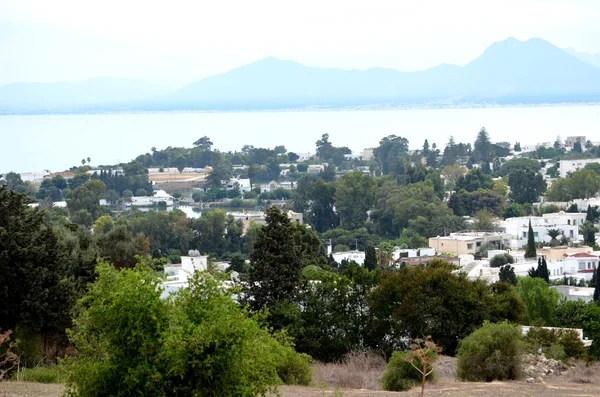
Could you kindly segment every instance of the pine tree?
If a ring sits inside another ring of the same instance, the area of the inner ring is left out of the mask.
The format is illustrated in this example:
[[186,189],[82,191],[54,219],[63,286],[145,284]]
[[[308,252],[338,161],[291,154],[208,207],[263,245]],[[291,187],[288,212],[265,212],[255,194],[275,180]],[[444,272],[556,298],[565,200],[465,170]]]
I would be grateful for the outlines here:
[[271,325],[278,329],[286,326],[285,321],[277,311],[279,307],[292,303],[297,300],[301,283],[301,273],[302,267],[301,254],[294,243],[294,228],[288,216],[273,205],[266,212],[266,225],[259,229],[251,256],[251,266],[248,273],[248,282],[244,291],[247,302],[252,310],[260,310],[267,306],[271,311],[270,316],[279,316],[279,320],[271,321]]
[[533,230],[531,224],[531,220],[529,221],[528,234],[528,238],[526,250],[525,254],[525,258],[534,258],[537,256]]
[[367,245],[365,252],[365,255],[364,266],[366,269],[373,270],[377,267],[377,257],[375,248],[371,245]]

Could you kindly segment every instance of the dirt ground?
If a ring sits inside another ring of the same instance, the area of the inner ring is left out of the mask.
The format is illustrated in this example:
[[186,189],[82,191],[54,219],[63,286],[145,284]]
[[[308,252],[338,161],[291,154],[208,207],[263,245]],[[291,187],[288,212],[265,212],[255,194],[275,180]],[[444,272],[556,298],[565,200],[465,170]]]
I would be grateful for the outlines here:
[[[513,382],[469,383],[441,381],[427,386],[425,396],[468,397],[482,397],[486,396],[509,397],[532,396],[563,397],[585,397],[600,396],[600,384],[583,384],[564,382],[554,380],[547,383],[527,383],[523,381]],[[334,389],[310,387],[291,387],[287,386],[280,389],[282,397],[322,397],[326,396],[343,397],[363,397],[367,396],[386,397],[414,397],[419,395],[420,390],[415,388],[407,392],[398,393],[370,390],[362,390]],[[0,386],[0,397],[60,397],[64,389],[62,385],[52,385],[22,382],[2,382]]]
[[200,173],[181,173],[177,174],[171,173],[153,173],[149,175],[149,179],[154,182],[160,183],[161,182],[183,182],[200,181],[204,181],[206,177],[206,174]]

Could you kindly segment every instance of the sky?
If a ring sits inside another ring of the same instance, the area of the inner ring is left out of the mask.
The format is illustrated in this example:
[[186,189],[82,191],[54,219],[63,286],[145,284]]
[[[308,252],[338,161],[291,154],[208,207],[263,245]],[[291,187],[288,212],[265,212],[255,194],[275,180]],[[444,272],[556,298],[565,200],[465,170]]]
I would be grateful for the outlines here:
[[175,87],[270,56],[292,60],[311,66],[357,69],[384,67],[407,71],[422,70],[443,63],[463,65],[476,58],[492,43],[511,37],[524,40],[534,37],[543,38],[562,48],[572,47],[581,52],[600,53],[600,0],[506,0],[493,2],[477,0],[364,0],[304,0],[300,1],[278,0],[161,1],[149,0],[0,0],[0,85],[16,82],[78,81],[94,77],[133,77],[168,86]]

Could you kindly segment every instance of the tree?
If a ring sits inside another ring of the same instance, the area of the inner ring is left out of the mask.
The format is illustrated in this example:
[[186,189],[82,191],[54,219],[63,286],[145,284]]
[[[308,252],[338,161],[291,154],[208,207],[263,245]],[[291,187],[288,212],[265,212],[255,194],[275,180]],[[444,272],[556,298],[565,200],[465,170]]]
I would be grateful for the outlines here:
[[534,233],[531,224],[531,220],[529,220],[528,233],[528,237],[525,255],[525,258],[533,258],[537,257],[536,248],[534,237]]
[[592,247],[595,246],[596,242],[596,237],[595,235],[598,230],[596,226],[592,222],[588,221],[585,221],[583,225],[580,227],[580,231],[584,238],[584,244],[585,244]]
[[405,164],[408,154],[408,140],[405,138],[392,135],[384,138],[379,142],[379,146],[375,148],[373,154],[380,166],[384,175],[393,174],[402,175],[404,172]]
[[456,191],[465,190],[468,192],[472,192],[481,189],[492,190],[494,182],[490,176],[485,174],[479,169],[475,169],[470,171],[466,174],[458,178],[456,182]]
[[546,196],[547,200],[556,201],[570,201],[574,199],[585,199],[593,196],[600,191],[600,179],[596,173],[592,170],[584,168],[578,171],[574,171],[564,178],[560,178],[554,181],[548,190]]
[[336,189],[335,183],[325,182],[320,178],[312,185],[312,198],[307,219],[310,223],[314,225],[316,231],[322,233],[337,227],[339,223],[339,218],[335,210],[334,200]]
[[550,242],[551,246],[555,246],[560,244],[559,240],[556,238],[564,233],[561,229],[555,228],[551,228],[553,229],[548,229],[547,232],[548,236],[552,238]]
[[472,156],[475,162],[484,162],[488,163],[492,160],[491,155],[492,151],[492,147],[489,136],[485,127],[482,127],[478,133],[477,137],[475,141],[473,149]]
[[127,226],[121,224],[114,227],[106,233],[100,235],[97,239],[97,244],[100,256],[116,267],[119,268],[133,267],[137,262],[137,256],[145,257],[148,253],[150,247],[147,238],[142,234],[133,235],[127,228]]
[[556,308],[557,308],[560,295],[555,289],[550,288],[546,282],[540,278],[525,277],[518,280],[517,291],[526,307],[526,313],[525,324],[530,325],[540,320],[547,324],[551,324]]
[[514,263],[514,259],[511,255],[507,253],[502,253],[504,254],[498,254],[491,258],[490,263],[490,267],[502,267],[507,264],[511,264]]
[[546,183],[541,174],[530,169],[515,169],[508,174],[508,184],[510,187],[510,197],[512,201],[519,204],[532,203],[538,201],[538,199],[546,190]]
[[532,159],[520,157],[517,157],[503,163],[499,171],[500,176],[504,177],[508,175],[512,172],[518,170],[529,170],[535,172],[539,172],[541,168],[541,165],[539,161]]
[[380,348],[388,349],[384,343],[391,343],[394,351],[402,347],[397,345],[402,338],[417,338],[423,335],[430,335],[450,355],[454,354],[458,345],[458,341],[480,326],[489,314],[488,306],[480,296],[489,296],[489,286],[485,283],[469,281],[463,273],[453,274],[454,267],[448,263],[440,261],[431,261],[427,267],[407,266],[396,272],[387,272],[382,275],[382,280],[372,293],[372,311],[378,322],[373,327],[374,337],[380,339]]
[[248,282],[244,290],[247,302],[253,311],[261,310],[265,307],[270,310],[270,323],[277,328],[283,328],[288,325],[287,319],[276,319],[283,314],[279,312],[284,306],[297,302],[300,292],[302,263],[301,258],[301,249],[294,244],[292,224],[288,217],[276,207],[272,206],[266,210],[266,225],[259,229],[251,256],[251,264],[248,276]]
[[373,270],[377,268],[377,256],[376,252],[375,247],[371,245],[367,245],[365,252],[365,257],[363,265],[366,269]]
[[507,265],[501,267],[499,273],[499,280],[502,282],[508,283],[515,286],[517,285],[517,279],[513,267],[507,264]]
[[112,395],[209,395],[217,390],[223,395],[249,396],[270,394],[275,391],[272,386],[281,382],[280,376],[285,379],[283,369],[288,361],[305,363],[301,366],[308,367],[307,359],[294,353],[281,337],[281,343],[237,305],[231,297],[239,292],[225,287],[223,283],[206,274],[195,273],[189,280],[189,288],[179,290],[170,300],[161,298],[164,291],[160,286],[160,279],[147,268],[140,265],[133,270],[118,271],[106,265],[98,267],[99,276],[79,305],[70,340],[79,354],[67,360],[67,389],[75,396]]
[[464,166],[457,164],[453,164],[445,167],[442,172],[442,175],[445,181],[448,190],[454,190],[457,182],[460,177],[464,176],[467,170]]
[[519,152],[523,149],[521,149],[521,145],[520,142],[516,142],[513,149],[515,152]]
[[593,300],[599,307],[600,305],[600,267],[596,268],[594,272],[595,276],[594,291],[593,296]]
[[68,301],[59,281],[64,277],[61,273],[61,254],[56,236],[44,219],[44,212],[28,207],[25,196],[12,192],[6,186],[0,186],[0,275],[0,328],[7,330],[19,326],[26,330],[47,332],[56,330],[61,315],[67,310]]
[[483,210],[475,213],[474,227],[476,231],[495,231],[496,227],[494,220],[494,214],[487,210]]
[[582,147],[581,142],[577,141],[573,144],[573,149],[572,147],[573,152],[581,153],[582,151]]
[[346,174],[337,181],[335,193],[335,205],[340,217],[341,226],[347,229],[356,229],[363,226],[367,218],[367,211],[370,210],[373,204],[375,187],[375,182],[372,178],[359,172],[353,172]]
[[203,136],[203,137],[199,139],[193,143],[194,146],[206,151],[210,151],[213,145],[213,143],[208,136]]

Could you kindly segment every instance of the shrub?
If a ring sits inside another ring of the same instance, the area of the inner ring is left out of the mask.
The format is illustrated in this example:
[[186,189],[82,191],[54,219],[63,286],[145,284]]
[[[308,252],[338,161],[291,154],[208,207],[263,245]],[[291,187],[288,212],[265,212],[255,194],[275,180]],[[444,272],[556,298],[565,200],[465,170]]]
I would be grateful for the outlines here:
[[577,333],[572,330],[560,330],[537,327],[531,327],[524,339],[527,345],[527,349],[532,353],[537,353],[540,349],[549,358],[553,358],[559,360],[564,360],[571,357],[576,358],[581,356],[584,352],[584,346]]
[[236,304],[232,297],[240,292],[224,287],[224,283],[207,273],[196,272],[189,280],[189,286],[166,298],[160,285],[161,279],[144,266],[118,271],[105,263],[97,266],[98,277],[78,304],[78,314],[68,335],[78,354],[65,361],[67,396],[131,395],[199,395],[252,396],[269,394],[281,381],[276,370],[293,367],[295,379],[307,379],[297,374],[299,365],[288,364],[299,361],[290,345],[273,337],[263,325]]
[[507,253],[502,253],[504,254],[498,254],[493,257],[490,261],[490,267],[501,267],[507,264],[512,264],[514,263],[514,259],[511,255]]
[[[382,385],[384,390],[391,391],[405,391],[421,383],[422,375],[410,362],[411,360],[416,367],[421,368],[422,364],[421,360],[411,351],[397,352],[393,353],[387,365],[386,370],[382,378]],[[435,376],[433,372],[427,376],[427,380],[434,380]],[[435,353],[429,352],[428,356],[435,360]]]
[[501,323],[491,323],[486,321],[483,326],[461,341],[458,350],[457,376],[462,380],[471,381],[486,381],[512,379],[519,379],[521,372],[521,365],[522,337],[520,328],[505,321]]
[[289,385],[301,385],[308,386],[312,379],[312,373],[311,366],[312,358],[306,354],[298,354],[290,348],[285,351],[286,352],[282,355],[280,364],[277,367],[277,374],[283,383]]

